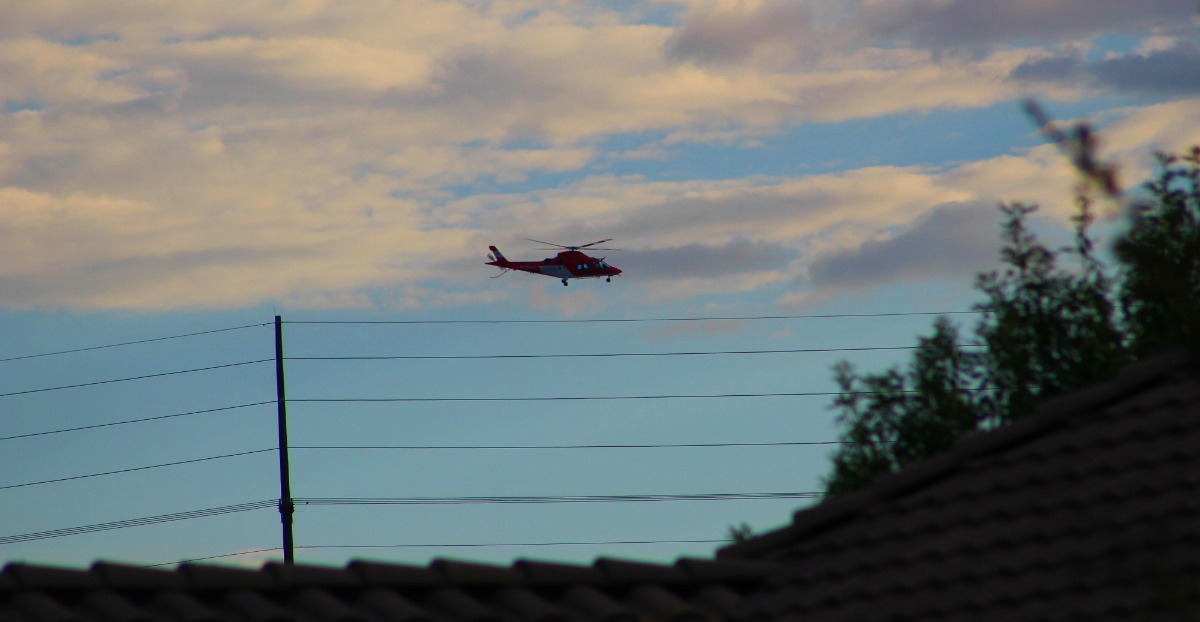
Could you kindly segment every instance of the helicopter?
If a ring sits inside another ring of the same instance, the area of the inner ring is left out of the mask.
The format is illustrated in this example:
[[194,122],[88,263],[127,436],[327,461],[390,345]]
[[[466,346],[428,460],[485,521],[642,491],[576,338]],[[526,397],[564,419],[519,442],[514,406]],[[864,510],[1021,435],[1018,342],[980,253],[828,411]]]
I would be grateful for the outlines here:
[[537,261],[510,261],[494,246],[489,246],[490,253],[486,265],[495,266],[504,270],[495,279],[511,270],[545,275],[561,279],[563,285],[568,286],[568,278],[598,278],[603,277],[610,283],[613,276],[619,276],[622,271],[606,262],[604,257],[594,259],[580,249],[607,250],[620,250],[603,248],[595,246],[612,240],[606,239],[577,246],[563,245],[528,239],[526,240],[560,249],[556,256]]

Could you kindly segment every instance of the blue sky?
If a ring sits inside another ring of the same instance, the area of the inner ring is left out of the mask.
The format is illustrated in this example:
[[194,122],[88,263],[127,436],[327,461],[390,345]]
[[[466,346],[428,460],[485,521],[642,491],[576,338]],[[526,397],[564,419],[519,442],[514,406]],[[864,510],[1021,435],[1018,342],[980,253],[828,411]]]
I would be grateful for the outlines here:
[[[999,201],[1039,202],[1038,232],[1052,240],[1065,235],[1075,177],[1019,110],[1033,96],[1057,119],[1090,119],[1102,129],[1102,151],[1134,186],[1152,170],[1152,153],[1200,143],[1200,52],[1196,5],[1186,0],[1065,0],[1043,4],[954,0],[681,0],[569,3],[540,0],[180,4],[110,5],[62,1],[0,7],[0,395],[0,501],[5,537],[259,502],[279,495],[272,363],[274,315],[285,319],[293,495],[304,498],[680,495],[818,491],[831,449],[837,431],[827,396],[543,401],[529,398],[811,393],[833,390],[829,367],[844,358],[869,371],[905,361],[905,351],[847,349],[910,346],[933,317],[878,314],[967,310],[976,299],[971,276],[994,267]],[[721,539],[730,525],[778,526],[809,501],[787,499],[533,504],[302,506],[295,520],[300,561],[333,564],[364,558],[424,563],[437,555],[508,563],[516,557],[585,561],[604,555],[663,561],[711,552]],[[256,565],[279,554],[277,512],[257,510],[0,545],[0,559],[84,566],[100,558],[148,565],[218,555],[223,563]],[[490,243],[514,259],[545,256],[527,237],[572,245],[614,237],[608,260],[626,272],[612,283],[504,275],[482,264]],[[667,445],[740,443],[758,446],[573,449],[300,449],[306,447]],[[848,351],[687,356],[496,359],[497,355],[664,353],[813,349]],[[540,546],[424,546],[663,540],[660,544]],[[319,362],[301,357],[466,357]],[[30,356],[194,333],[204,334],[47,356]],[[422,402],[314,401],[419,398]]]

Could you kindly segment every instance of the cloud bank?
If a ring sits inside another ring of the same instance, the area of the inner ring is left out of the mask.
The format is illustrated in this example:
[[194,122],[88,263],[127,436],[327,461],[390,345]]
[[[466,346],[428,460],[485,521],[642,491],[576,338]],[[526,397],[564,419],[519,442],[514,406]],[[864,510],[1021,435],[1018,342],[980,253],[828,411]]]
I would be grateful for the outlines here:
[[[283,7],[237,2],[113,4],[64,0],[0,4],[0,303],[10,308],[134,309],[227,308],[277,301],[316,306],[384,304],[410,308],[493,298],[458,284],[477,275],[465,260],[447,267],[447,257],[479,257],[482,246],[533,237],[578,241],[602,232],[619,240],[648,283],[672,279],[679,297],[780,286],[810,273],[816,286],[875,282],[872,263],[888,261],[905,279],[942,274],[954,257],[969,258],[976,247],[948,245],[944,261],[910,254],[924,237],[950,231],[961,214],[936,207],[1011,199],[1059,201],[1072,178],[1052,149],[1023,149],[975,161],[908,166],[860,165],[833,173],[748,176],[612,172],[613,162],[660,162],[701,143],[729,145],[731,152],[798,127],[949,110],[982,109],[1030,95],[1073,100],[1097,94],[1136,94],[1138,104],[1110,113],[1109,148],[1142,166],[1151,147],[1174,148],[1196,137],[1196,50],[1184,41],[1196,33],[1195,15],[1173,0],[1138,3],[1093,0],[1035,4],[921,0],[850,2],[761,0],[618,4],[564,3],[550,0],[305,2]],[[1142,42],[1133,50],[1084,54],[1097,37],[1115,32]],[[702,284],[704,265],[719,278]]]

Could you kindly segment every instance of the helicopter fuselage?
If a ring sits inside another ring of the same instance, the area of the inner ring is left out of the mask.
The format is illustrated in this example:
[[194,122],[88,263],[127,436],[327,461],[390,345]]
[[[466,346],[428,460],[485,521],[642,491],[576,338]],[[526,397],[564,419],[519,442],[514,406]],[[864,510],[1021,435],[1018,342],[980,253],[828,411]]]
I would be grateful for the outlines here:
[[620,275],[622,271],[606,262],[604,258],[594,258],[579,250],[566,250],[559,252],[556,256],[537,261],[510,261],[494,246],[490,246],[493,260],[485,263],[503,269],[544,275],[560,279],[566,286],[568,279],[591,278],[605,278],[610,281],[612,276]]

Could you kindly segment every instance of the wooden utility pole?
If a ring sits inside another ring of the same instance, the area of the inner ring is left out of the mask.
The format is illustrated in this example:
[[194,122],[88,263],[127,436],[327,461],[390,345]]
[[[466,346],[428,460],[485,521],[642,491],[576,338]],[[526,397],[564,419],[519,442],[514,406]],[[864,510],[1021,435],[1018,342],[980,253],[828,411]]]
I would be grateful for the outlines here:
[[294,504],[291,496],[286,419],[286,398],[284,376],[282,325],[281,316],[276,315],[274,319],[275,333],[275,360],[277,395],[280,479],[280,491],[279,510],[282,521],[284,561],[288,566],[294,564],[293,519],[294,511]]

